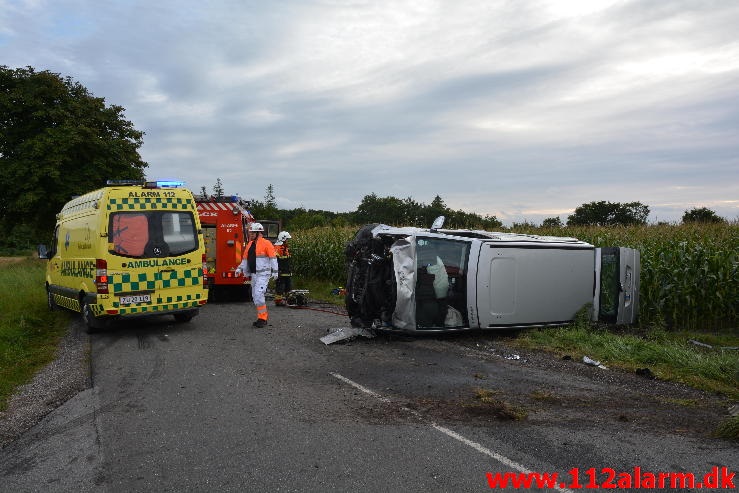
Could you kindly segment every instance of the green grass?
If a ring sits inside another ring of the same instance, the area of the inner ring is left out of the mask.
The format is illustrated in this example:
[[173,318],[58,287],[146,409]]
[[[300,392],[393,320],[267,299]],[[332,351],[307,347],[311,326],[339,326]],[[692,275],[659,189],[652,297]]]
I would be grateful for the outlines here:
[[[523,332],[511,342],[520,346],[545,350],[579,359],[586,356],[599,361],[608,367],[619,368],[629,371],[634,371],[639,368],[649,368],[656,377],[663,380],[679,382],[700,389],[723,394],[734,400],[739,399],[739,351],[720,348],[739,346],[739,336],[723,334],[706,334],[690,332],[672,333],[661,331],[653,331],[644,335],[637,333],[617,332],[604,328],[588,327],[581,323],[557,329],[542,329]],[[688,341],[692,340],[711,341],[712,348],[699,347]]]
[[37,371],[53,360],[58,342],[65,332],[70,318],[62,312],[52,312],[48,310],[44,285],[44,276],[45,262],[33,259],[25,259],[19,262],[0,262],[0,282],[3,292],[0,302],[0,410],[6,409],[9,398],[18,386],[28,383]]
[[344,296],[339,294],[334,294],[334,290],[344,287],[342,284],[301,276],[293,276],[292,289],[306,289],[310,291],[309,297],[310,299],[334,304],[344,306]]

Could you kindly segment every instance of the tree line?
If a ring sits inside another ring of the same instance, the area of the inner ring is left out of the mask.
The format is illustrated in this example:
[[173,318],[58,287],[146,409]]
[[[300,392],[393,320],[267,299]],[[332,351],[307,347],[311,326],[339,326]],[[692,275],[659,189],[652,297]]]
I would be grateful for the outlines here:
[[[104,98],[96,97],[78,82],[50,71],[37,71],[31,67],[13,69],[2,65],[0,71],[0,190],[0,252],[30,248],[38,242],[47,242],[53,230],[56,214],[71,197],[89,192],[93,183],[104,187],[106,180],[143,180],[148,163],[142,160],[138,150],[143,143],[144,132],[137,130],[125,116],[125,109],[117,105],[107,105]],[[374,193],[365,196],[353,212],[336,212],[301,208],[280,210],[275,202],[274,186],[270,184],[263,198],[248,198],[252,212],[256,218],[282,219],[284,228],[301,229],[322,226],[341,226],[383,223],[391,225],[429,227],[436,216],[445,215],[445,227],[489,230],[503,227],[498,217],[451,209],[438,194],[429,205],[411,198],[382,197]],[[581,205],[567,218],[567,225],[594,225],[645,224],[650,208],[638,202],[618,203],[600,201]],[[708,208],[685,211],[684,222],[719,222],[724,220]],[[543,226],[565,226],[559,217],[545,219]],[[212,190],[216,194],[224,194],[223,186],[219,178]],[[207,195],[206,187],[201,187],[200,194]]]
[[[289,209],[278,209],[275,199],[275,187],[271,184],[267,187],[263,201],[252,197],[246,200],[254,217],[264,219],[281,219],[284,229],[306,229],[329,226],[338,227],[380,223],[396,226],[429,227],[437,216],[446,216],[444,228],[493,230],[504,227],[502,223],[495,215],[483,215],[449,208],[438,194],[429,205],[419,202],[412,198],[380,197],[374,193],[364,196],[356,210],[349,212],[336,212],[303,208]],[[545,218],[540,226],[545,228],[573,226],[617,226],[646,225],[650,210],[648,206],[639,202],[624,203],[601,201],[596,201],[580,205],[563,223],[560,217]],[[718,223],[727,221],[710,209],[704,207],[686,210],[682,218],[682,223]],[[218,178],[212,194],[208,194],[205,186],[201,187],[201,195],[223,196],[222,182]],[[512,227],[539,227],[534,223],[514,223]]]

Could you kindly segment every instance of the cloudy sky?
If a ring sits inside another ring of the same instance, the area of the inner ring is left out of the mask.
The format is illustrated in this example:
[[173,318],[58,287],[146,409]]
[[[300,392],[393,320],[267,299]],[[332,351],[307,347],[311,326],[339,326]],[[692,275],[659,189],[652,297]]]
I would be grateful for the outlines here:
[[641,202],[651,207],[650,221],[679,221],[686,209],[705,206],[732,220],[739,217],[739,2],[728,0],[464,0],[207,1],[201,0],[0,0],[0,64],[13,68],[26,66],[70,76],[108,103],[126,107],[125,117],[146,134],[140,153],[149,166],[147,178],[180,178],[195,192],[222,179],[226,193],[261,199],[272,183],[279,207],[351,211],[370,193],[430,203],[438,193],[450,208],[494,215],[507,223],[568,216],[577,206],[593,201]]

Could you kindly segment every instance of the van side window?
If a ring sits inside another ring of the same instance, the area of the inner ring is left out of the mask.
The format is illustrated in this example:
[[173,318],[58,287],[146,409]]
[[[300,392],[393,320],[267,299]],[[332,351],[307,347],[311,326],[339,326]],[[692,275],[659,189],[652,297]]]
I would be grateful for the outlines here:
[[54,230],[53,237],[51,244],[51,250],[47,254],[48,259],[52,258],[60,251],[59,244],[59,226],[57,225]]

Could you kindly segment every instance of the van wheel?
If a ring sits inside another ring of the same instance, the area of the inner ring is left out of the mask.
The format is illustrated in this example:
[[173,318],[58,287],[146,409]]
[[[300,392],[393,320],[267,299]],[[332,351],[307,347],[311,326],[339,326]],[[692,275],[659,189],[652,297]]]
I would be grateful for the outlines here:
[[92,311],[88,302],[83,302],[82,309],[82,317],[85,324],[87,333],[92,333],[101,328],[102,324],[94,315]]
[[178,322],[185,323],[191,321],[195,314],[193,311],[187,311],[189,312],[185,312],[177,313],[173,315],[176,321]]
[[49,291],[51,290],[47,289],[47,304],[50,311],[56,311],[58,307],[55,302],[54,299],[53,294]]

